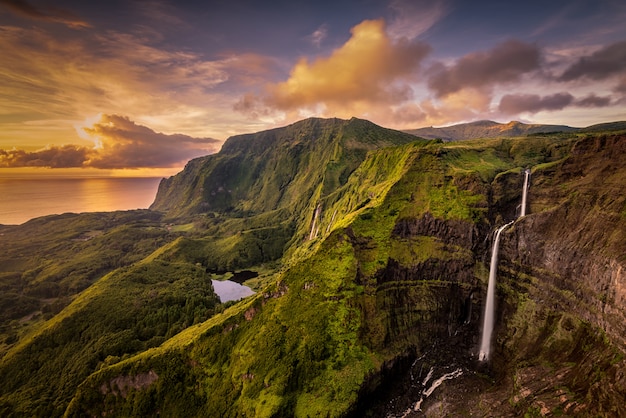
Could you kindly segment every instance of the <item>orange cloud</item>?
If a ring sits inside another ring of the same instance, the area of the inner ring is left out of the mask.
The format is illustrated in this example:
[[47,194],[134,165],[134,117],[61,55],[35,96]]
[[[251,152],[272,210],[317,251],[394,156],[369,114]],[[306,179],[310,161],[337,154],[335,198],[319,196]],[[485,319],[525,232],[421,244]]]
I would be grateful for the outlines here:
[[0,84],[3,90],[0,96],[1,121],[0,144],[20,147],[41,147],[49,143],[68,143],[75,133],[72,125],[88,116],[100,113],[129,115],[133,119],[162,132],[182,132],[195,137],[209,136],[223,138],[240,131],[247,123],[242,115],[232,113],[233,94],[231,90],[243,85],[257,85],[271,76],[277,65],[273,59],[253,54],[230,54],[210,60],[194,52],[158,48],[152,34],[127,34],[111,31],[99,33],[88,31],[82,36],[56,37],[44,27],[24,28],[0,25],[0,43],[1,59]]
[[158,167],[167,167],[180,166],[190,159],[217,151],[222,142],[209,138],[195,138],[180,134],[168,135],[156,132],[144,126],[138,125],[126,117],[115,115],[103,115],[100,121],[92,126],[83,128],[86,133],[93,138],[96,144],[95,151],[85,163],[86,166],[98,168]]
[[57,168],[88,167],[104,169],[180,167],[190,159],[218,151],[221,142],[210,138],[195,138],[180,134],[168,135],[154,131],[144,126],[138,125],[126,117],[115,115],[102,115],[99,120],[90,126],[82,127],[83,136],[91,139],[94,143],[94,148],[76,145],[49,146],[37,151],[29,151],[17,149],[7,150],[0,149],[0,167],[44,167]]
[[266,94],[261,97],[251,94],[244,96],[235,108],[239,111],[257,111],[260,104],[276,110],[289,111],[305,108],[319,110],[320,105],[334,115],[344,114],[346,109],[357,112],[375,105],[400,103],[411,98],[413,90],[405,83],[413,78],[420,63],[430,51],[429,45],[418,42],[410,42],[405,38],[398,41],[391,40],[385,31],[385,24],[383,20],[370,20],[361,23],[353,28],[351,38],[328,57],[318,59],[311,63],[303,57],[292,69],[289,79],[283,82],[267,86]]
[[34,151],[27,151],[18,149],[6,150],[0,149],[0,168],[19,167],[39,167],[60,168],[81,167],[92,151],[85,147],[73,145],[65,145],[63,146],[50,146],[40,150]]

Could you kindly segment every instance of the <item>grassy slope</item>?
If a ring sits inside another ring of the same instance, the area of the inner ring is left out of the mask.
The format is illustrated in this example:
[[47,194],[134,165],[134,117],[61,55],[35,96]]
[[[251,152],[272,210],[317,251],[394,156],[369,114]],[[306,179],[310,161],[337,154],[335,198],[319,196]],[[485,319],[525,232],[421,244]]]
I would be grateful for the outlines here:
[[6,413],[10,411],[26,415],[30,414],[52,416],[61,416],[78,384],[95,370],[127,356],[160,344],[186,327],[205,320],[213,315],[218,300],[213,291],[210,279],[202,269],[189,264],[153,261],[141,263],[110,273],[84,291],[63,311],[44,323],[33,335],[22,338],[2,359],[0,370],[0,409]]
[[[168,216],[193,216],[202,235],[180,242],[179,246],[170,250],[171,255],[202,264],[212,271],[224,271],[246,269],[279,260],[285,251],[291,252],[310,236],[313,219],[318,208],[320,219],[316,220],[317,229],[324,233],[358,206],[364,207],[389,185],[389,176],[397,176],[406,152],[391,150],[372,159],[367,154],[371,150],[411,143],[422,144],[426,143],[410,135],[382,128],[364,120],[309,119],[284,128],[230,138],[219,154],[190,162],[186,170],[165,182],[161,187],[153,208],[168,211]],[[381,166],[377,178],[368,176],[372,166]],[[346,190],[352,190],[350,198],[337,205]],[[360,182],[357,192],[347,181]],[[361,179],[358,173],[366,173]],[[357,170],[357,176],[350,176]]]
[[21,336],[62,310],[80,292],[112,270],[137,262],[165,243],[175,238],[176,234],[169,233],[160,222],[162,215],[147,211],[129,211],[123,212],[83,214],[69,214],[39,218],[20,226],[5,227],[0,236],[0,333],[0,358],[5,350]]
[[[433,341],[427,335],[441,333],[435,322],[452,307],[445,306],[452,284],[472,289],[486,279],[486,272],[478,266],[471,248],[447,244],[440,239],[423,236],[403,238],[391,233],[401,219],[419,219],[428,213],[445,222],[482,223],[488,227],[491,222],[489,184],[499,173],[562,158],[567,151],[566,142],[543,138],[523,140],[495,140],[446,146],[407,147],[373,153],[366,162],[347,182],[348,188],[325,200],[326,214],[345,207],[357,210],[336,216],[328,238],[307,243],[313,254],[308,258],[304,249],[295,252],[291,266],[279,278],[276,284],[221,322],[212,320],[210,325],[185,334],[185,338],[106,369],[86,381],[74,401],[68,416],[99,411],[105,404],[111,413],[147,413],[145,398],[156,400],[153,408],[184,408],[186,414],[231,416],[316,415],[342,416],[356,402],[360,387],[369,375],[411,347],[421,349]],[[381,282],[380,276],[391,260],[416,267],[423,261],[440,260],[441,264],[463,262],[480,275],[461,280],[453,277],[428,277],[416,282]],[[99,395],[97,388],[119,375],[131,375],[151,370],[159,375],[167,373],[164,361],[175,357],[181,366],[179,379],[196,384],[185,389],[166,379],[141,390],[134,391],[126,398]],[[399,173],[388,178],[394,186],[370,195],[362,195],[368,188],[362,178],[376,179],[378,163],[392,157],[395,152],[402,156],[394,161],[405,164]],[[182,390],[179,396],[196,400],[184,405],[158,402],[176,390]],[[403,298],[404,305],[398,305],[398,297]],[[408,312],[403,306],[414,306]]]
[[227,212],[248,216],[286,207],[294,213],[299,213],[310,204],[309,200],[321,186],[322,195],[330,193],[346,182],[351,172],[358,167],[369,150],[412,142],[418,138],[408,134],[383,128],[363,120],[353,119],[348,121],[337,119],[308,119],[289,126],[253,134],[232,137],[227,140],[218,154],[191,161],[183,172],[163,182],[152,209],[167,211],[169,216],[199,213],[215,215]]

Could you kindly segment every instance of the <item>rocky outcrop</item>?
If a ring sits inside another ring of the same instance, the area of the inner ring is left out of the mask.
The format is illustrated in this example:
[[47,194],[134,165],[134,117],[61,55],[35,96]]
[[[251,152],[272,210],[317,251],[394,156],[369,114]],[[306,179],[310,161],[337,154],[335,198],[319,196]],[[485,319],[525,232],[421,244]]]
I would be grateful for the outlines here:
[[100,391],[104,396],[108,393],[126,398],[129,390],[132,389],[138,390],[146,388],[152,384],[158,379],[158,375],[154,371],[150,370],[149,372],[139,374],[132,376],[119,376],[112,379],[108,382],[108,385],[102,385]]
[[419,235],[424,236],[434,237],[446,244],[460,246],[470,249],[474,248],[478,239],[478,230],[476,225],[467,221],[457,220],[445,220],[437,218],[428,212],[419,218],[404,218],[397,221],[391,235],[402,238],[406,238]]

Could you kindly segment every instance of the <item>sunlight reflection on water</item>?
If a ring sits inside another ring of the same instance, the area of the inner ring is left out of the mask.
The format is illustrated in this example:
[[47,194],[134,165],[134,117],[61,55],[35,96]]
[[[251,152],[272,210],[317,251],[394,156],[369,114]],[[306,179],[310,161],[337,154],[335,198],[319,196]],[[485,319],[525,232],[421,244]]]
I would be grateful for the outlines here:
[[48,179],[40,178],[33,179],[23,178],[0,178],[0,224],[20,224],[30,219],[41,216],[71,212],[78,213],[138,209],[148,208],[154,200],[161,178],[120,178],[114,177],[88,178],[52,178]]

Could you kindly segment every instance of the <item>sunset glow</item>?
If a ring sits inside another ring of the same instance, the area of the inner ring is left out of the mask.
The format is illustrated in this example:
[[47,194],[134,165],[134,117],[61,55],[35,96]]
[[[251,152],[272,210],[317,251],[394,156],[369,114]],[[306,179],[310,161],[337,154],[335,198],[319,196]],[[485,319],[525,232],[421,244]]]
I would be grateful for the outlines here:
[[60,1],[52,8],[37,0],[16,2],[0,0],[0,84],[0,169],[31,167],[114,170],[129,168],[160,170],[180,169],[191,158],[216,152],[228,136],[277,127],[310,116],[350,118],[361,117],[390,128],[407,129],[483,120],[565,124],[579,127],[626,118],[626,6],[616,1],[546,2],[530,1],[523,5],[494,3],[427,0],[391,0],[365,3],[343,0],[330,4],[302,1],[262,8],[257,2],[238,0],[214,7],[201,2],[126,2],[80,4]]

